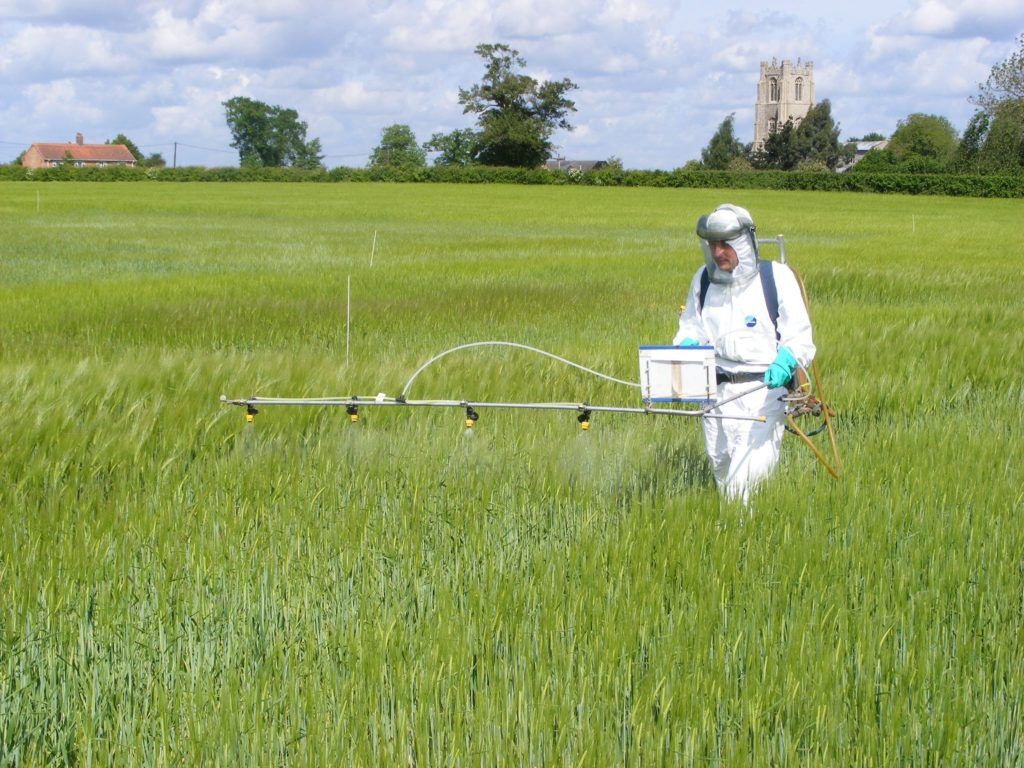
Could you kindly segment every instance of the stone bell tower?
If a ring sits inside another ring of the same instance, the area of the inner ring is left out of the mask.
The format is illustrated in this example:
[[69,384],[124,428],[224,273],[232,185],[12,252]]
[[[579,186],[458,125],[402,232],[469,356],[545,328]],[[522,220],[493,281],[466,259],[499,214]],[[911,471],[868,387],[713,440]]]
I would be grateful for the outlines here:
[[783,60],[780,64],[774,56],[771,62],[761,62],[755,110],[754,149],[760,148],[768,135],[784,125],[789,118],[798,124],[814,104],[813,62],[803,62],[798,58],[795,66],[788,60]]

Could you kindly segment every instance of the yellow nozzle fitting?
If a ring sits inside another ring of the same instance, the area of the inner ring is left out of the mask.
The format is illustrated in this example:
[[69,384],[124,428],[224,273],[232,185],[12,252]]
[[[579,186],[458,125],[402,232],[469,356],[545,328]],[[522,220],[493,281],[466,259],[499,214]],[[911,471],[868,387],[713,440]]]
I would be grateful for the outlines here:
[[357,413],[354,413],[350,414],[350,422],[352,423],[356,423],[359,421],[359,417]]
[[581,429],[585,431],[590,429],[590,422],[588,421],[583,421],[581,422],[580,423]]
[[254,423],[255,417],[255,415],[251,413],[247,413],[246,412],[245,417],[247,423]]
[[467,418],[466,420],[465,418],[465,425],[467,429],[472,429],[475,423],[474,419]]

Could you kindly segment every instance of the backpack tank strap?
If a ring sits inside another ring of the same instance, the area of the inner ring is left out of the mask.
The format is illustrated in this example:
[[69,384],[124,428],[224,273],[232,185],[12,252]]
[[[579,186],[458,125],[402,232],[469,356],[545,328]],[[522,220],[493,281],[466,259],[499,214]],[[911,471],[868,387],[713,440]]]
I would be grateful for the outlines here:
[[777,341],[782,339],[778,328],[779,306],[778,294],[774,274],[772,263],[770,260],[758,260],[759,274],[765,301],[769,315],[774,327]]

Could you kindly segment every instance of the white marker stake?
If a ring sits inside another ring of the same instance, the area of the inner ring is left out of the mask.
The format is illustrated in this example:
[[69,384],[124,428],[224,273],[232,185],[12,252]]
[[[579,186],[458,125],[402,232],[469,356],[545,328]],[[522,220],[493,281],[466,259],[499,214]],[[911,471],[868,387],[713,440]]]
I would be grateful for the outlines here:
[[350,328],[351,306],[351,275],[349,275],[347,279],[347,291],[346,314],[346,368],[348,367],[349,361],[350,339]]

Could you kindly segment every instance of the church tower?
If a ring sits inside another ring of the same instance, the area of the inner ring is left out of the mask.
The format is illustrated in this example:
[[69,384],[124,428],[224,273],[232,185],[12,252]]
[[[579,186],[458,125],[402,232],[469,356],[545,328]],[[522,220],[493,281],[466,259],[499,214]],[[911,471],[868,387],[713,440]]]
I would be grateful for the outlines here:
[[759,148],[770,133],[780,128],[791,118],[797,125],[814,104],[813,61],[803,62],[798,58],[795,66],[788,60],[783,60],[780,65],[774,56],[771,63],[761,62],[756,104],[755,109],[754,149]]

